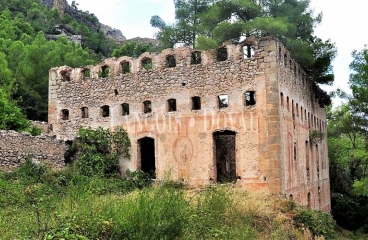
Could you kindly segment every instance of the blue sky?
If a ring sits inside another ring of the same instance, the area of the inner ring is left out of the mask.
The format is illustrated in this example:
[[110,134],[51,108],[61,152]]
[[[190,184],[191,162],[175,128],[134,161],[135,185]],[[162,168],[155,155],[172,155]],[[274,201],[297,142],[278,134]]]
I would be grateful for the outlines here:
[[[364,0],[351,0],[347,1],[337,0],[311,0],[311,7],[316,13],[323,12],[323,18],[322,23],[316,27],[315,35],[325,40],[330,39],[335,42],[338,49],[338,55],[333,63],[335,78],[335,82],[333,87],[323,87],[329,91],[338,88],[349,91],[348,81],[350,72],[349,65],[352,60],[351,53],[354,50],[361,50],[368,41],[368,34],[365,29],[366,15],[366,10],[368,6],[368,1]],[[79,9],[93,13],[98,17],[101,22],[115,28],[120,29],[126,38],[141,37],[153,37],[156,30],[150,26],[150,17],[157,14],[167,22],[174,22],[174,6],[172,0],[106,0],[102,1],[92,0],[75,0],[79,5]],[[67,0],[70,4],[73,0]]]

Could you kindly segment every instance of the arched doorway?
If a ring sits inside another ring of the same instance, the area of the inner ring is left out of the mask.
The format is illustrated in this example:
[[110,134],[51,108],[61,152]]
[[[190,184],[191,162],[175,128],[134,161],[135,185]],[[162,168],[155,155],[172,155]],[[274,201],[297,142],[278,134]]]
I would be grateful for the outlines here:
[[138,154],[140,165],[140,169],[144,172],[149,174],[153,179],[157,177],[155,172],[156,168],[155,163],[155,143],[153,138],[147,137],[145,137],[138,140]]
[[217,131],[213,133],[214,149],[214,160],[216,164],[216,178],[217,182],[222,183],[232,182],[236,181],[237,177],[236,170],[236,132],[227,130],[223,131]]

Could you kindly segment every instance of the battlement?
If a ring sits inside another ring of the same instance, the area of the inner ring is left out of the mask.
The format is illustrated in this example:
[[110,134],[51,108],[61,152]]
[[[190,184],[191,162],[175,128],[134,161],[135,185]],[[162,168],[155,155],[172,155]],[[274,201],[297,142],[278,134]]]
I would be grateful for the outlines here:
[[204,67],[220,67],[219,65],[223,65],[243,62],[248,64],[242,66],[242,69],[254,70],[254,66],[261,69],[263,66],[256,66],[261,63],[268,63],[272,61],[269,57],[275,56],[275,45],[272,45],[268,39],[252,39],[239,44],[234,44],[230,42],[226,42],[221,46],[216,49],[205,51],[195,50],[187,47],[183,47],[174,49],[166,49],[159,53],[144,53],[137,58],[125,57],[107,59],[99,64],[82,67],[73,69],[67,66],[52,68],[50,71],[50,80],[56,80],[56,84],[60,84],[64,81],[78,81],[90,79],[99,79],[103,78],[114,79],[126,78],[126,76],[152,74],[152,72],[179,71],[200,69]]

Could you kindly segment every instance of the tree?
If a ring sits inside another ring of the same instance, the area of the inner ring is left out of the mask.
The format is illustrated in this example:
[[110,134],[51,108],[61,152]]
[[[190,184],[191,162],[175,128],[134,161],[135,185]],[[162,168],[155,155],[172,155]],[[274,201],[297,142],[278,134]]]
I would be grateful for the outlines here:
[[9,130],[22,131],[27,129],[30,125],[29,121],[26,119],[25,115],[23,115],[18,107],[12,102],[9,99],[5,92],[0,88],[0,129],[5,130]]
[[[186,22],[187,15],[179,13],[183,13],[191,12],[190,8],[194,4],[176,4],[176,24],[171,26],[166,25],[159,17],[155,16],[151,18],[151,25],[160,29],[157,36],[165,47],[171,47],[176,43],[184,43],[188,45],[196,46],[201,49],[207,49],[215,45],[220,46],[225,40],[233,40],[239,42],[245,38],[253,35],[259,37],[267,36],[271,35],[280,39],[287,49],[291,52],[292,56],[308,73],[309,79],[318,83],[327,84],[331,84],[334,79],[331,66],[331,63],[336,54],[336,48],[329,40],[323,41],[313,35],[313,30],[315,26],[321,22],[322,15],[313,16],[313,11],[309,9],[309,0],[215,0],[213,1],[206,1],[200,11],[195,12],[195,21],[188,25]],[[187,35],[179,35],[184,32],[185,33],[189,32],[191,37],[196,36],[196,45],[189,41]]]
[[186,46],[193,46],[194,49],[196,44],[195,40],[199,35],[204,34],[204,30],[202,25],[200,23],[200,14],[201,14],[208,10],[209,7],[213,0],[174,0],[175,9],[175,13],[176,23],[172,25],[168,25],[158,16],[153,16],[151,19],[151,25],[159,29],[159,32],[155,35],[160,41],[163,47],[173,47],[175,43],[180,43]]
[[152,52],[153,46],[152,44],[140,43],[139,43],[132,41],[133,42],[128,42],[124,43],[121,47],[116,48],[113,50],[112,57],[130,56],[131,57],[137,58],[138,57],[145,52]]

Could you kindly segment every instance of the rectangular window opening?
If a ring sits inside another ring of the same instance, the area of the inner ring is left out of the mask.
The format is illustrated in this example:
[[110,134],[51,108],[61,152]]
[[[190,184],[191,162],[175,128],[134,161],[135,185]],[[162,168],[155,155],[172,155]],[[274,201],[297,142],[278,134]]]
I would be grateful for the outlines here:
[[122,109],[122,115],[125,116],[129,115],[129,104],[128,103],[124,103],[121,105]]
[[227,48],[219,48],[217,51],[217,61],[226,61],[228,58],[228,53]]
[[84,118],[88,118],[89,117],[88,114],[88,108],[86,107],[82,107],[81,110],[81,117]]
[[252,45],[247,45],[243,46],[243,51],[244,59],[251,58],[254,56],[254,46]]
[[245,94],[245,105],[248,106],[254,106],[256,103],[256,98],[255,91],[247,91]]
[[197,51],[195,53],[194,51],[191,55],[191,63],[192,65],[197,64],[201,64],[202,59],[201,58],[201,52]]
[[166,102],[168,102],[168,112],[173,112],[177,111],[176,104],[176,99],[170,99]]
[[152,112],[152,108],[151,101],[144,101],[143,104],[144,109],[144,113],[150,113]]
[[62,116],[62,120],[69,120],[69,110],[65,109],[64,108],[61,112]]
[[201,98],[196,96],[194,97],[192,97],[192,110],[200,110],[201,108]]
[[219,108],[224,108],[228,107],[229,102],[228,101],[228,95],[220,95],[219,94],[218,99]]
[[122,62],[121,64],[122,72],[123,74],[127,74],[130,73],[130,63],[128,62]]
[[105,105],[101,107],[101,113],[102,117],[109,117],[110,115],[109,106]]

